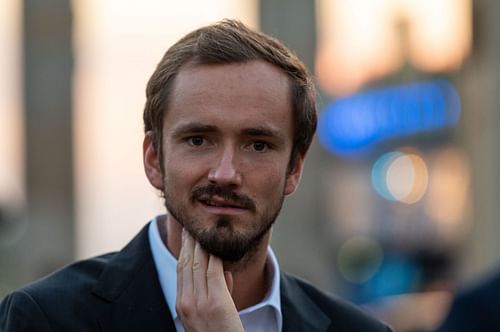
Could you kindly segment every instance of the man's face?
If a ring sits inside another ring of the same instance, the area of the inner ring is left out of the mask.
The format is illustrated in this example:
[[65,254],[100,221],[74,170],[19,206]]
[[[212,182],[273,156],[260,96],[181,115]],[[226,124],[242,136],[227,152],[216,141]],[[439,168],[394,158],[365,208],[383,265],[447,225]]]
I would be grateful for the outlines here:
[[293,119],[288,77],[277,68],[262,61],[253,61],[239,64],[187,66],[181,70],[175,80],[164,121],[163,138],[164,173],[161,186],[164,192],[167,210],[207,251],[227,261],[238,261],[258,245],[265,234],[269,231],[281,208],[284,196],[295,192],[304,162],[302,156],[292,171],[288,170],[293,141]]

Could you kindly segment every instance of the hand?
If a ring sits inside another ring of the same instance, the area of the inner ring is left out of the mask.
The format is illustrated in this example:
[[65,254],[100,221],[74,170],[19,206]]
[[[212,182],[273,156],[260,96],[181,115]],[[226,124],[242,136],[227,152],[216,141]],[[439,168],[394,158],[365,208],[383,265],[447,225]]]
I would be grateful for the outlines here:
[[184,229],[182,235],[182,245],[177,266],[177,294],[176,309],[187,332],[198,331],[210,331],[225,332],[244,331],[241,321],[231,295],[233,280],[230,272],[224,272],[221,259],[215,256],[207,254],[201,247]]

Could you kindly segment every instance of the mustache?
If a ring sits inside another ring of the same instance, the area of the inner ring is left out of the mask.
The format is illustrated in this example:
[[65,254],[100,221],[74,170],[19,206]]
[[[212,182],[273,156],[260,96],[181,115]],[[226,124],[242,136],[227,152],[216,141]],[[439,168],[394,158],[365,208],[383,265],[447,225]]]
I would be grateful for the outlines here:
[[255,211],[256,206],[253,200],[249,197],[243,194],[236,193],[232,189],[214,184],[210,184],[203,186],[195,187],[191,194],[191,200],[193,201],[210,198],[214,196],[218,196],[237,205],[250,210]]

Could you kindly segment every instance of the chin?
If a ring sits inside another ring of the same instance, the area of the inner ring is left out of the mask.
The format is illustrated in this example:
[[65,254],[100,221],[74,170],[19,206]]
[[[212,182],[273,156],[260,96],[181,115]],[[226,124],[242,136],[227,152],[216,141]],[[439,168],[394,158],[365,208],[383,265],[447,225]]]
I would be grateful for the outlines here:
[[217,222],[216,227],[199,232],[193,235],[205,251],[220,258],[224,261],[233,263],[242,261],[252,256],[261,245],[265,235],[269,229],[257,231],[249,231],[251,230],[241,231],[235,230],[230,220],[222,219]]

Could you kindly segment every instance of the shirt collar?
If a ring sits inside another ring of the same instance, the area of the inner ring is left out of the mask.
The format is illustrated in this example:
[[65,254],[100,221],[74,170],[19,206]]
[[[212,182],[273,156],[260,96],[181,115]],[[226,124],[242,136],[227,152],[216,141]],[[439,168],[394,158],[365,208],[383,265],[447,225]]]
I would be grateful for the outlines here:
[[[164,295],[170,312],[175,322],[178,316],[175,308],[177,289],[176,266],[177,260],[166,247],[161,239],[157,224],[160,217],[156,216],[149,225],[148,233],[152,255],[154,260],[160,283]],[[278,330],[281,331],[282,325],[281,305],[280,296],[280,284],[279,265],[271,247],[268,247],[267,267],[268,273],[268,277],[270,281],[270,287],[267,294],[264,299],[260,302],[239,312],[241,316],[258,310],[264,307],[269,306],[273,308],[276,315],[276,319],[278,323]]]

